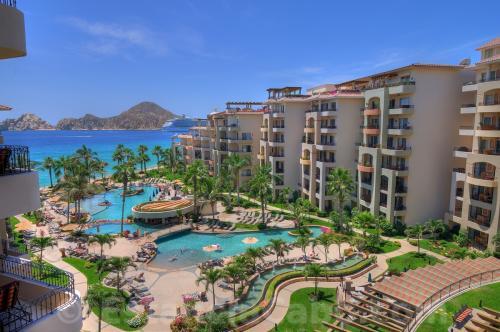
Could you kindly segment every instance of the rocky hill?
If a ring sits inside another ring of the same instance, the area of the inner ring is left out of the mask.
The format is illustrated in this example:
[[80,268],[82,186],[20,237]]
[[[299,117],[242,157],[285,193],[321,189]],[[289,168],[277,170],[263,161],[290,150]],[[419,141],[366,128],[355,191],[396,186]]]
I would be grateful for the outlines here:
[[29,113],[24,113],[19,118],[15,119],[7,119],[1,122],[0,123],[0,131],[13,131],[34,130],[49,130],[55,128],[47,122],[36,115]]
[[65,118],[60,120],[56,125],[56,129],[65,130],[91,130],[114,129],[134,130],[135,129],[160,129],[166,121],[179,117],[167,110],[152,102],[142,102],[114,117],[103,118],[88,114],[80,118]]

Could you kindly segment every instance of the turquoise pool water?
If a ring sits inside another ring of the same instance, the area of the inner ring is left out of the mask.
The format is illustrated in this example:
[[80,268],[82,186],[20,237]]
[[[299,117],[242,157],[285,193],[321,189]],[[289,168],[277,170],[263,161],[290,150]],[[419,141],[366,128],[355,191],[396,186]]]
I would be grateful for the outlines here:
[[[269,231],[236,233],[226,234],[218,234],[182,233],[159,239],[156,241],[159,251],[157,256],[150,264],[151,266],[167,268],[181,268],[194,265],[208,260],[237,255],[243,253],[247,247],[262,247],[268,244],[270,239],[279,238],[287,242],[294,242],[296,238],[288,234],[288,230],[267,230]],[[219,244],[223,250],[208,252],[204,251],[202,247],[214,244]],[[247,237],[254,237],[258,239],[258,242],[254,244],[246,244],[241,241]],[[321,232],[320,227],[311,227],[312,236],[318,236]]]
[[[115,189],[101,194],[95,195],[91,198],[85,199],[81,202],[81,209],[91,214],[94,220],[104,219],[105,220],[120,220],[121,216],[122,196],[121,198],[122,189]],[[152,186],[143,186],[140,188],[144,189],[144,193],[132,196],[126,198],[124,214],[125,218],[131,214],[131,208],[138,204],[149,201],[150,197],[152,197],[157,188]],[[108,206],[100,206],[97,204],[105,200],[111,201],[112,205]],[[134,186],[133,189],[137,189]]]
[[[97,226],[86,229],[84,233],[91,234],[119,234],[121,227],[120,223],[116,223],[106,223],[100,224],[97,228]],[[150,232],[156,230],[156,228],[141,225],[124,223],[123,229],[134,233],[138,229],[140,229],[142,233],[146,232]]]
[[[231,316],[248,309],[257,304],[261,297],[266,283],[275,276],[279,274],[295,270],[302,270],[304,266],[281,266],[274,269],[261,274],[252,284],[249,289],[248,295],[245,300],[229,308],[226,312]],[[335,264],[330,264],[329,267],[331,269],[340,269],[344,268],[349,267],[357,263],[363,259],[361,256],[356,255],[348,258],[343,262]]]

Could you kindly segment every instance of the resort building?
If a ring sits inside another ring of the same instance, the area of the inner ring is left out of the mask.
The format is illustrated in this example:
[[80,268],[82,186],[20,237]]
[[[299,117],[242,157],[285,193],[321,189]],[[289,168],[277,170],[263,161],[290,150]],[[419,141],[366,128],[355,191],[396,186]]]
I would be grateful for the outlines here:
[[[10,217],[40,208],[38,173],[32,169],[28,146],[22,146],[4,145],[3,139],[0,134],[0,298],[2,305],[0,316],[1,331],[80,331],[82,324],[80,297],[75,291],[73,275],[68,272],[37,263],[31,261],[26,254],[12,245],[8,236],[7,221]],[[7,59],[26,55],[26,49],[23,13],[17,9],[15,1],[0,1],[0,59]],[[1,106],[0,111],[9,111],[11,107]],[[50,273],[51,277],[47,278],[42,277]]]
[[212,150],[213,146],[211,139],[214,128],[212,127],[207,119],[196,119],[196,125],[190,128],[190,134],[192,139],[191,160],[202,160],[209,170],[211,176],[214,171],[213,154]]
[[463,104],[455,110],[460,117],[459,138],[453,152],[454,160],[449,209],[445,219],[449,221],[451,227],[459,227],[466,232],[472,243],[479,248],[487,248],[494,250],[493,237],[500,232],[500,199],[498,195],[498,186],[500,179],[500,38],[497,38],[476,49],[481,52],[481,59],[472,67],[475,72],[475,79],[463,85],[461,89]]
[[248,158],[249,162],[247,166],[240,170],[240,180],[242,185],[250,178],[255,167],[258,163],[257,155],[259,150],[260,125],[264,111],[262,102],[226,102],[226,111],[213,113],[208,116],[208,120],[211,127],[211,141],[213,145],[213,161],[215,174],[219,174],[220,170],[226,158],[233,154],[238,154],[242,158]]
[[266,103],[268,107],[264,113],[262,120],[260,151],[258,155],[261,164],[269,164],[272,168],[273,181],[272,185],[274,198],[278,196],[281,189],[288,187],[294,190],[301,186],[300,180],[301,176],[300,164],[298,162],[301,156],[305,114],[311,104],[308,100],[309,95],[302,95],[302,87],[285,87],[283,88],[271,88],[267,90],[268,94],[268,99]]
[[356,167],[353,161],[358,157],[354,147],[359,138],[357,134],[361,123],[359,112],[364,103],[364,98],[360,90],[356,90],[349,86],[338,86],[327,84],[307,90],[310,97],[306,99],[308,103],[307,110],[305,111],[302,146],[300,161],[301,169],[301,191],[302,197],[309,199],[312,204],[323,210],[331,210],[333,206],[333,197],[328,194],[327,185],[328,175],[334,167],[341,167],[350,170],[352,175],[356,174]]
[[424,222],[431,218],[442,218],[443,212],[447,210],[450,184],[449,171],[453,166],[453,161],[450,155],[450,148],[455,144],[459,122],[458,108],[461,103],[461,85],[471,79],[472,72],[463,66],[424,64],[412,64],[407,66],[362,78],[349,82],[361,86],[364,92],[365,104],[361,114],[363,119],[361,144],[358,148],[358,203],[361,210],[368,210],[377,215],[382,215],[392,222],[398,221],[410,225]]

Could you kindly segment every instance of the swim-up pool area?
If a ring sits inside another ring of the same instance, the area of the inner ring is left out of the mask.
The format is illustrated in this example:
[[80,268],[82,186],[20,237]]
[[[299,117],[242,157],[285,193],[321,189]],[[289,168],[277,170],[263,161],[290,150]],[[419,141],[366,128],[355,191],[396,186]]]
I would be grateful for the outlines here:
[[[92,218],[95,220],[121,220],[122,193],[122,189],[116,189],[104,193],[95,195],[89,198],[82,200],[81,205],[81,209],[91,214]],[[127,197],[125,203],[125,218],[132,213],[131,208],[136,205],[141,203],[148,202],[152,198],[157,188],[152,186],[143,186],[139,188],[144,189],[144,192],[136,195]],[[99,206],[98,204],[104,201],[108,201],[112,204],[108,206]],[[137,187],[133,187],[130,189],[138,189]]]
[[[85,230],[85,233],[90,234],[119,234],[121,229],[121,224],[118,222],[113,222],[109,223],[103,223],[89,228]],[[143,225],[124,223],[123,229],[132,233],[139,229],[142,233],[147,232],[149,233],[158,229],[159,228],[150,227]]]
[[[156,242],[158,246],[158,256],[149,264],[154,267],[165,268],[181,268],[191,266],[208,260],[237,255],[243,253],[247,247],[262,247],[268,245],[270,239],[278,238],[290,243],[295,241],[297,238],[288,234],[288,230],[284,229],[282,230],[269,230],[257,232],[247,232],[223,234],[204,234],[188,232],[176,234],[166,237],[158,239]],[[319,227],[310,227],[312,232],[311,236],[315,237],[322,233]],[[204,247],[218,244],[221,250],[208,251],[204,251]],[[254,243],[249,243],[244,239],[253,237],[258,240]]]

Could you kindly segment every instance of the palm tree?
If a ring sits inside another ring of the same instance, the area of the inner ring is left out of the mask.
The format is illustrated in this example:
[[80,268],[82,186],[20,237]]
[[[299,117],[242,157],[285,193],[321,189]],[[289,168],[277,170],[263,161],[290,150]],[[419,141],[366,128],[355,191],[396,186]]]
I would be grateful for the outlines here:
[[271,174],[271,165],[265,165],[263,166],[258,166],[258,167],[253,178],[249,180],[248,184],[250,189],[255,195],[259,197],[260,201],[262,216],[262,223],[266,224],[265,214],[265,210],[269,196],[272,192],[272,188],[271,186],[273,178]]
[[329,249],[330,247],[333,242],[332,235],[327,233],[323,233],[317,237],[318,243],[324,248],[325,256],[325,263],[329,262],[328,261],[328,257]]
[[216,205],[218,200],[221,198],[222,194],[221,182],[221,178],[207,177],[203,180],[203,194],[204,198],[208,201],[211,207],[212,213],[212,219],[215,220]]
[[341,248],[341,244],[345,242],[345,238],[343,236],[339,236],[335,235],[336,236],[332,236],[332,243],[337,245],[338,247],[339,259],[342,259]]
[[161,146],[157,145],[153,147],[152,153],[157,159],[157,170],[159,170],[160,166],[160,158],[162,154],[163,150]]
[[354,183],[352,178],[348,169],[340,168],[336,168],[332,170],[328,176],[327,185],[327,190],[328,194],[332,195],[337,198],[339,215],[340,226],[341,230],[344,229],[343,221],[344,213],[344,205],[346,201],[354,190]]
[[209,286],[211,286],[212,292],[213,305],[213,309],[215,309],[215,283],[221,279],[222,279],[224,275],[221,269],[210,268],[201,271],[201,275],[197,278],[196,283],[198,286],[201,282],[205,282],[206,286],[206,290],[208,290]]
[[492,238],[492,242],[495,248],[495,252],[498,251],[498,247],[500,247],[500,234],[498,233]]
[[125,146],[122,144],[118,144],[112,155],[112,160],[116,162],[118,163],[116,164],[120,164],[125,161]]
[[420,224],[418,224],[407,228],[405,232],[407,235],[408,236],[416,237],[417,241],[418,254],[420,254],[420,241],[422,238],[425,231],[425,226]]
[[224,267],[223,272],[224,277],[228,277],[231,281],[233,285],[233,295],[236,300],[236,285],[239,280],[245,277],[244,271],[242,267],[238,264],[236,264],[232,263]]
[[256,270],[256,265],[257,259],[260,259],[262,262],[265,255],[265,254],[262,248],[258,247],[250,247],[246,248],[244,255],[248,257],[252,262],[252,266],[254,271]]
[[310,201],[302,198],[298,198],[295,202],[289,204],[289,209],[291,210],[293,218],[294,218],[295,227],[302,228],[302,226],[303,218],[305,214],[309,209],[311,205]]
[[196,222],[199,216],[198,205],[198,198],[200,186],[200,179],[207,177],[208,172],[205,166],[201,160],[196,160],[191,164],[189,165],[185,175],[185,183],[191,185],[193,190],[194,217],[193,217]]
[[103,258],[103,248],[106,244],[111,248],[113,244],[116,244],[116,241],[111,234],[95,234],[90,238],[89,243],[98,243],[100,247],[100,257]]
[[138,161],[140,164],[141,171],[143,170],[145,173],[147,168],[146,162],[150,160],[148,154],[147,156],[148,147],[145,145],[142,144],[138,146]]
[[117,276],[117,283],[116,287],[118,292],[120,292],[121,288],[121,281],[129,267],[136,267],[136,266],[130,257],[113,257],[110,259],[106,261],[108,261],[107,268],[105,269],[115,272]]
[[312,263],[313,264],[307,264],[304,269],[306,279],[307,278],[315,278],[314,281],[314,295],[317,300],[318,297],[318,292],[317,288],[318,284],[318,277],[319,277],[325,273],[324,269],[320,264],[316,264]]
[[39,258],[41,263],[43,260],[43,252],[45,248],[57,246],[57,241],[53,238],[49,236],[43,236],[41,237],[35,237],[32,239],[30,241],[31,246],[39,249],[40,251],[40,256]]
[[362,229],[363,231],[363,237],[366,237],[366,229],[372,227],[375,222],[375,218],[373,214],[368,211],[362,211],[357,213],[356,213],[353,218]]
[[237,205],[241,204],[240,203],[240,173],[241,169],[242,169],[250,164],[250,161],[248,157],[243,157],[243,158],[238,154],[231,154],[227,160],[230,173],[231,173],[235,181],[237,194]]
[[280,257],[284,256],[285,252],[289,251],[288,250],[287,246],[286,248],[286,243],[281,239],[270,239],[269,242],[271,249],[276,255],[276,263],[280,262],[279,261],[279,257]]
[[50,184],[51,189],[53,186],[53,178],[52,176],[53,172],[53,168],[54,169],[56,164],[54,160],[50,157],[45,157],[42,164],[42,169],[48,171],[49,174]]
[[444,232],[446,230],[446,226],[445,225],[441,219],[429,219],[425,225],[426,229],[432,234],[434,242],[435,240],[436,242],[438,233]]
[[97,157],[97,153],[93,151],[85,145],[81,145],[83,146],[77,150],[76,153],[77,157],[78,157],[83,160],[85,167],[85,168],[90,175],[90,164],[91,160]]
[[282,204],[281,208],[281,212],[283,212],[283,209],[285,205],[289,202],[289,197],[291,192],[291,188],[287,186],[282,189],[281,189],[280,193],[279,198]]
[[110,296],[109,292],[99,285],[92,285],[88,290],[85,299],[89,307],[89,313],[92,308],[97,308],[98,320],[98,332],[101,332],[101,326],[103,310],[108,309],[119,311],[123,309],[125,303],[125,299],[123,297],[115,295],[114,296]]
[[121,219],[121,223],[120,234],[123,235],[124,218],[125,208],[125,203],[127,195],[126,195],[128,190],[129,182],[135,178],[135,169],[132,160],[127,160],[129,161],[124,161],[117,165],[113,167],[114,172],[112,176],[114,180],[119,182],[123,184],[122,200]]
[[303,253],[304,257],[306,256],[306,249],[310,242],[309,238],[306,236],[300,236],[296,239],[295,244],[299,247],[300,247]]

